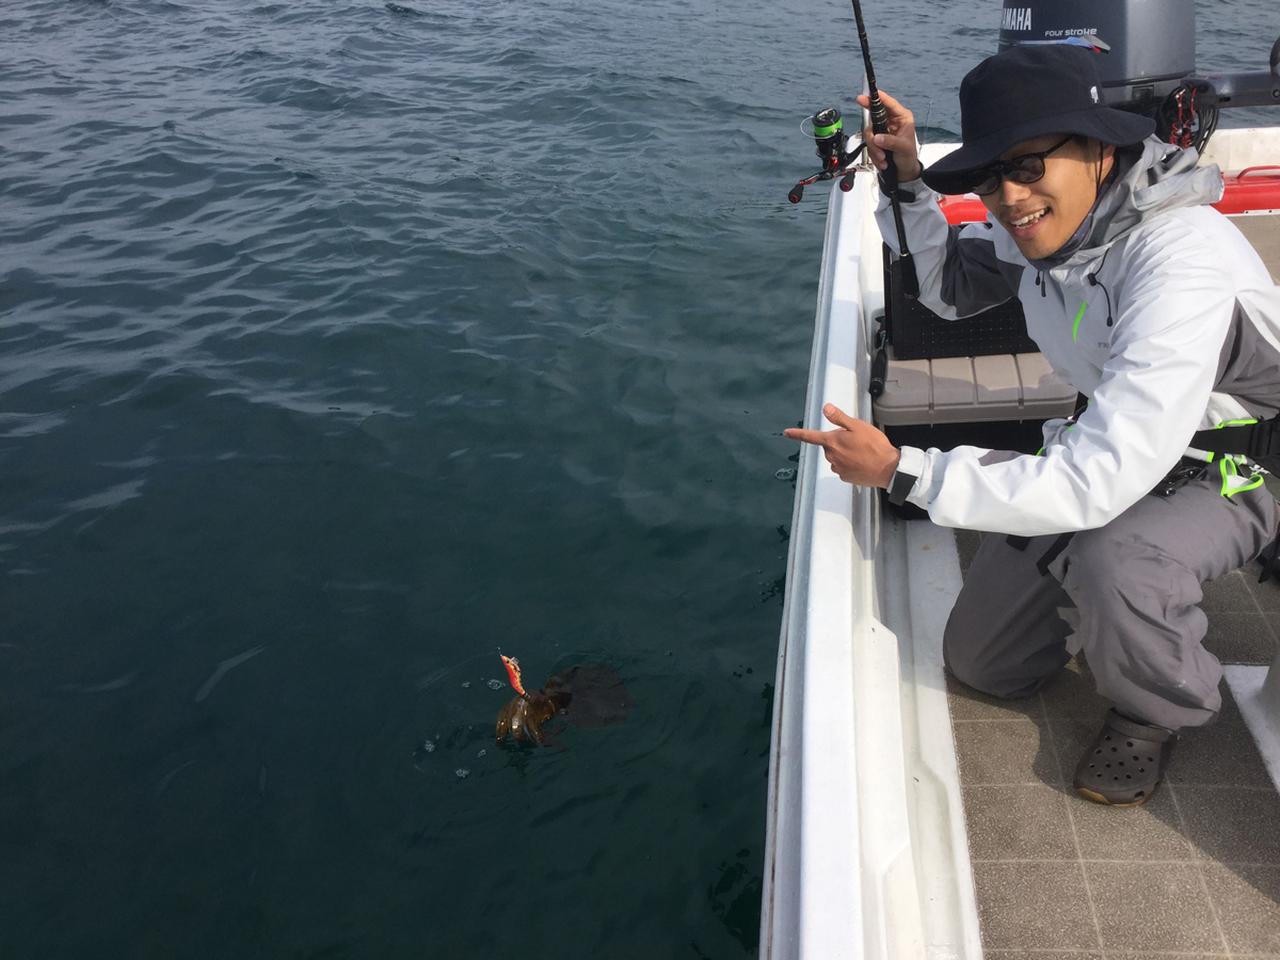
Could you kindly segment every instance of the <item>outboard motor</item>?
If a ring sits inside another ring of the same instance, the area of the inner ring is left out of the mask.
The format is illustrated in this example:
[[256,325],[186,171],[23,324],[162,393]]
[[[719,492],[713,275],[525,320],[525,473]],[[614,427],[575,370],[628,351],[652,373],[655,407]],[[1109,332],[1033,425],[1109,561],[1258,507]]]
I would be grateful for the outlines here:
[[1195,0],[1003,0],[999,48],[1020,44],[1071,42],[1099,50],[1098,68],[1103,82],[1102,99],[1109,105],[1155,117],[1158,135],[1171,142],[1202,149],[1216,125],[1220,107],[1280,105],[1280,39],[1271,49],[1269,69],[1255,72],[1199,75],[1196,68]]
[[1103,53],[1097,65],[1103,82],[1102,99],[1111,106],[1152,110],[1193,74],[1196,66],[1195,0],[1004,0],[999,38],[1001,51],[1014,44],[1101,40]]

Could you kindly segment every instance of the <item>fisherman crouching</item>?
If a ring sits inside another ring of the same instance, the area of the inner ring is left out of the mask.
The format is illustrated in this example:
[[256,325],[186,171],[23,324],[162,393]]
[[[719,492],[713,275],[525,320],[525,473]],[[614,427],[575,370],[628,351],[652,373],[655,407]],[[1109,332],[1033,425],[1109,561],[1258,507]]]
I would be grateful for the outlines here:
[[[837,430],[786,430],[789,437],[821,445],[836,474],[850,483],[889,489],[891,501],[916,504],[940,525],[986,531],[946,627],[944,649],[948,671],[968,686],[1002,698],[1034,694],[1082,648],[1102,696],[1115,705],[1075,769],[1076,792],[1099,803],[1130,806],[1146,802],[1161,780],[1179,733],[1211,722],[1220,710],[1221,663],[1201,645],[1207,629],[1200,585],[1245,565],[1276,539],[1280,510],[1249,458],[1221,454],[1211,440],[1280,414],[1280,293],[1258,255],[1234,225],[1210,206],[1223,192],[1217,167],[1197,167],[1197,154],[1155,139],[1152,120],[1103,105],[1092,52],[1077,46],[1010,47],[973,68],[960,87],[963,146],[922,171],[911,112],[882,91],[889,132],[867,139],[877,167],[892,150],[898,170],[900,206],[924,304],[945,319],[970,316],[1017,296],[1030,334],[1054,369],[1089,401],[1077,417],[1045,423],[1043,451],[1033,455],[963,446],[947,452],[894,446],[880,430],[829,405],[824,411]],[[986,222],[948,227],[937,194],[979,194],[988,212]],[[883,196],[876,214],[885,243],[898,252],[888,199]]]

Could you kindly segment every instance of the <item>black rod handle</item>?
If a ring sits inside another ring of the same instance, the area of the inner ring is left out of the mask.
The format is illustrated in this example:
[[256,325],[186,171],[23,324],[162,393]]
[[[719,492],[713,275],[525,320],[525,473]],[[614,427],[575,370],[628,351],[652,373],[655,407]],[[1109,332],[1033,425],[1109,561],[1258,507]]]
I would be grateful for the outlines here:
[[[919,294],[918,279],[907,244],[898,191],[898,179],[896,165],[892,152],[885,150],[886,168],[881,173],[881,180],[890,200],[899,248],[903,293],[906,298],[916,300]],[[861,8],[859,0],[851,0],[855,17],[867,81],[869,110],[873,133],[887,133],[887,111],[879,97]]]
[[874,354],[871,365],[868,392],[872,398],[877,398],[883,394],[886,382],[888,360],[886,347],[882,344]]

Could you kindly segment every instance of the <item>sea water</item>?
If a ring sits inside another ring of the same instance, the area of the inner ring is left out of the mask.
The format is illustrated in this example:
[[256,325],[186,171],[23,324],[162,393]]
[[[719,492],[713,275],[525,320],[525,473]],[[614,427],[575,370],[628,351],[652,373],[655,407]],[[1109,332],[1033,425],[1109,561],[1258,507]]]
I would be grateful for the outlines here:
[[[837,3],[586,2],[14,0],[0,9],[0,936],[0,957],[740,958],[756,953],[773,674],[794,478],[795,447],[778,436],[802,414],[826,195],[820,186],[793,208],[786,191],[817,165],[800,121],[829,102],[848,108],[862,81],[850,8]],[[994,46],[1000,6],[989,0],[867,2],[865,12],[880,83],[916,109],[925,139],[955,137],[959,77]],[[634,705],[621,724],[562,728],[549,748],[493,745],[494,716],[510,695],[497,649],[520,657],[530,686],[577,663],[606,663],[622,676]],[[1202,22],[1201,63],[1222,69],[1259,68],[1278,26],[1269,0],[1233,1]]]

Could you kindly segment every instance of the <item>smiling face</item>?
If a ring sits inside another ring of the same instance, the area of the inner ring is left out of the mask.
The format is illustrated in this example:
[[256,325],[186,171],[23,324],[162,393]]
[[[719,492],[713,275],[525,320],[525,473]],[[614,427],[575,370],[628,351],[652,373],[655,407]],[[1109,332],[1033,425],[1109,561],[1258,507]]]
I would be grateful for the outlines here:
[[[1010,234],[1023,255],[1029,259],[1044,259],[1059,250],[1081,224],[1095,201],[1098,183],[1106,178],[1114,164],[1114,147],[1104,144],[1100,161],[1098,141],[1073,138],[1044,159],[1044,177],[1034,183],[1020,184],[1004,179],[993,194],[981,198],[987,209]],[[1051,134],[1018,143],[1002,154],[1000,159],[1007,161],[1022,155],[1048,150],[1062,139],[1061,134]]]

